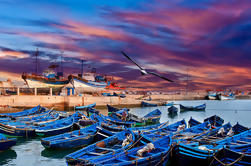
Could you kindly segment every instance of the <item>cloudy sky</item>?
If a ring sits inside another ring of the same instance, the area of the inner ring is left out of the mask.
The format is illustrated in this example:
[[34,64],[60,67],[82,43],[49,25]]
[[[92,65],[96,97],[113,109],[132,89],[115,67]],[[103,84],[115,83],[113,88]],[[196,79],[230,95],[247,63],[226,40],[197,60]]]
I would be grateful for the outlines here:
[[[34,52],[39,48],[39,72],[45,70],[50,64],[59,63],[61,54],[63,54],[63,69],[65,73],[81,72],[81,60],[85,60],[85,70],[95,67],[98,73],[111,75],[121,84],[126,86],[170,90],[184,88],[188,71],[190,78],[189,85],[191,89],[224,88],[239,88],[244,89],[251,88],[251,0],[245,0],[140,0],[125,0],[121,1],[113,0],[39,0],[35,1],[27,0],[0,0],[0,72],[2,76],[11,75],[19,76],[22,72],[35,72]],[[167,77],[175,81],[173,84],[152,76],[141,76],[134,65],[121,55],[122,50],[144,67]]]

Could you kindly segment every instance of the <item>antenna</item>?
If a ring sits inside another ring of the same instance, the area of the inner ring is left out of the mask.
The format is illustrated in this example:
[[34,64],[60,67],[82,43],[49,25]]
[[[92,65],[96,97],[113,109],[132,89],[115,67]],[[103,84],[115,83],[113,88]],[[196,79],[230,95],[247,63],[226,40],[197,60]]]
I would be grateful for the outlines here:
[[38,48],[37,48],[35,53],[36,59],[36,63],[35,61],[36,65],[36,74],[38,74],[38,54],[39,56]]

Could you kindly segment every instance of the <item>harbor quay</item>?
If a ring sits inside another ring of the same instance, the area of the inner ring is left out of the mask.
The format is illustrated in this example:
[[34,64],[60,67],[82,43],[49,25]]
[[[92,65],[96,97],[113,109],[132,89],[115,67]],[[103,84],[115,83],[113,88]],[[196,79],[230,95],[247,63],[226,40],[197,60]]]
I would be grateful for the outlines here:
[[[126,94],[124,98],[117,96],[103,96],[99,94],[92,95],[90,94],[84,94],[78,95],[70,93],[70,95],[59,95],[55,94],[53,89],[50,87],[47,94],[40,94],[35,87],[32,91],[33,94],[23,93],[18,87],[13,95],[0,95],[0,106],[3,110],[5,107],[7,111],[11,107],[17,107],[27,108],[34,107],[38,105],[59,110],[73,110],[74,106],[88,105],[96,102],[97,109],[98,108],[106,107],[107,104],[117,106],[121,106],[131,107],[140,106],[142,99],[149,99],[149,94],[146,98],[145,95],[133,94]],[[160,104],[167,101],[178,100],[197,100],[206,98],[204,93],[189,93],[185,95],[183,94],[156,94],[150,95],[151,103]]]
[[[9,96],[0,96],[0,104],[2,107],[6,106],[13,107],[28,107],[26,108],[33,107],[39,105],[46,107],[52,107],[55,109],[71,109],[71,111],[74,106],[87,105],[88,105],[92,103],[96,103],[97,104],[97,108],[100,108],[106,106],[107,104],[117,106],[140,106],[141,100],[142,95],[128,95],[124,98],[116,97],[93,96],[89,95],[77,96],[51,96],[45,95],[47,96],[41,95],[11,95]],[[160,103],[165,100],[175,100],[196,99],[203,99],[203,96],[195,96],[169,95],[151,95],[152,101],[150,102],[155,103]]]

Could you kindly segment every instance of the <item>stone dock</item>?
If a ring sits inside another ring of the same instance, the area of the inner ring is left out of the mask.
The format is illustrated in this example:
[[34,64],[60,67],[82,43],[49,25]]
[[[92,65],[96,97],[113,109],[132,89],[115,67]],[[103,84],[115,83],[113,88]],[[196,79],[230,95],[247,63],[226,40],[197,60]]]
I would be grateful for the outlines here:
[[[64,96],[42,95],[12,95],[6,96],[2,95],[1,97],[0,95],[0,107],[22,107],[26,108],[33,107],[39,105],[50,108],[67,110],[71,109],[75,106],[79,106],[86,105],[94,103],[96,103],[97,107],[102,108],[100,107],[105,107],[107,104],[117,106],[139,106],[142,100],[143,95],[126,95],[126,97],[125,98],[121,98],[116,96],[109,97],[105,96],[94,96],[90,95],[76,96]],[[155,103],[160,104],[166,101],[179,100],[189,100],[204,99],[205,96],[201,95],[192,95],[194,96],[188,95],[151,95],[151,99],[150,103]]]

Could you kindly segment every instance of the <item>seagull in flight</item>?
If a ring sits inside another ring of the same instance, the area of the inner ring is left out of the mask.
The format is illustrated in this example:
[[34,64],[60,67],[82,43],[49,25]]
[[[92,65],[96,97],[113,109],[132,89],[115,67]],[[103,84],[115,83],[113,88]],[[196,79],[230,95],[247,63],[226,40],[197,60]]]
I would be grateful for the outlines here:
[[153,72],[151,72],[147,71],[140,66],[128,56],[125,52],[121,51],[122,54],[133,63],[137,66],[139,67],[137,68],[139,68],[142,75],[145,75],[150,74],[158,77],[170,82],[174,82],[173,81],[165,77],[161,76],[160,75]]

